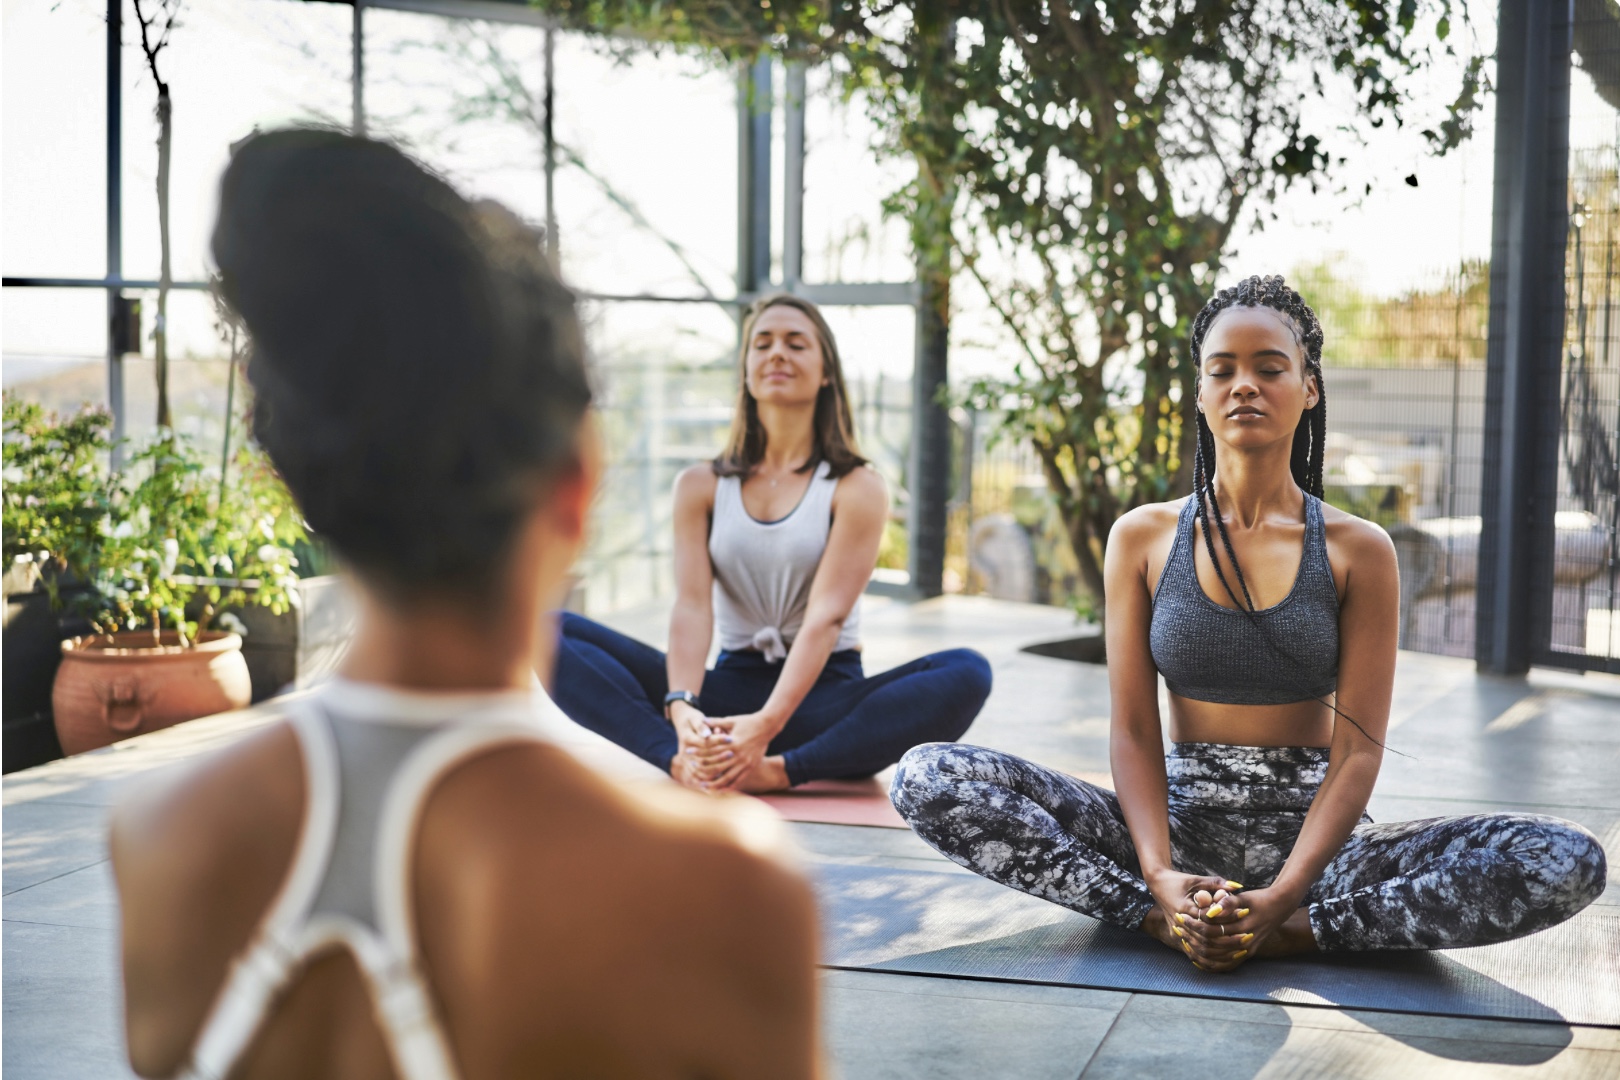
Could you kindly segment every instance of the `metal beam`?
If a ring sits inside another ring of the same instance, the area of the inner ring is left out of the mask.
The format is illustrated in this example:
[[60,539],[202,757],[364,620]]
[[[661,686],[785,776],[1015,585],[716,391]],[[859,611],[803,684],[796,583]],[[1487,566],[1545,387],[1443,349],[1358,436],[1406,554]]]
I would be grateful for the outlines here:
[[365,0],[353,0],[351,43],[351,120],[353,133],[358,136],[365,136],[367,127],[364,105],[364,19]]
[[[86,278],[5,277],[0,284],[7,288],[105,288],[155,290],[160,286],[156,280]],[[598,301],[711,304],[739,306],[751,302],[751,297],[728,298],[707,296],[678,296],[651,294],[613,294],[576,289],[572,292],[580,299]],[[170,282],[171,289],[206,291],[212,287],[209,282],[195,281]]]
[[803,231],[805,136],[806,70],[802,61],[789,61],[786,66],[784,105],[785,124],[784,175],[784,223],[782,277],[784,288],[794,292],[803,275]]
[[542,137],[545,207],[545,231],[547,256],[553,270],[560,270],[560,253],[555,196],[556,153],[554,120],[555,98],[555,29],[548,25],[544,30],[542,104],[544,113]]
[[738,96],[739,141],[737,286],[739,295],[752,294],[766,290],[771,280],[771,167],[773,98],[772,93],[772,58],[766,53],[740,69]]
[[916,282],[894,283],[862,283],[854,282],[808,283],[799,281],[793,291],[798,295],[820,305],[831,306],[912,306],[919,302],[921,288]]
[[115,342],[115,324],[119,315],[120,282],[122,275],[121,153],[122,25],[122,0],[108,0],[106,40],[106,166],[107,262],[106,279],[96,284],[107,289],[107,384],[108,406],[113,418],[113,441],[112,464],[115,469],[121,464],[120,444],[126,432],[123,356]]
[[[156,289],[160,287],[158,280],[127,279],[117,276],[98,278],[7,277],[3,278],[3,287],[64,288],[87,288],[106,289],[114,293],[122,289]],[[208,282],[188,281],[171,281],[169,287],[173,289],[208,290],[210,286]]]
[[908,566],[913,594],[923,599],[943,593],[943,575],[952,464],[952,425],[946,404],[940,399],[948,388],[948,284],[943,281],[930,287],[925,280],[916,310],[915,351],[912,394],[912,439],[908,472],[910,494]]
[[453,18],[479,20],[524,25],[547,27],[556,25],[556,21],[542,12],[523,3],[505,2],[498,0],[363,0],[366,6]]
[[1476,659],[1481,670],[1496,674],[1525,673],[1549,631],[1553,530],[1557,491],[1558,398],[1563,340],[1571,29],[1569,4],[1529,0],[1501,0],[1499,12],[1495,186],[1486,399],[1485,442],[1482,483],[1482,525],[1476,630]]

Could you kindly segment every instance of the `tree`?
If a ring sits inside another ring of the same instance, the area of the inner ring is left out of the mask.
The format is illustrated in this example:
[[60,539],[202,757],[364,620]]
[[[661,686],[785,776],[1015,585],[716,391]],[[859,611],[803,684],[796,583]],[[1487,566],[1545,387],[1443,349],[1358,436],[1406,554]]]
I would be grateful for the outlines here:
[[133,0],[143,55],[157,89],[155,113],[159,128],[156,184],[159,216],[160,268],[157,315],[154,327],[154,348],[158,428],[172,427],[172,417],[168,395],[167,302],[172,280],[171,261],[169,186],[172,143],[172,102],[169,85],[160,75],[159,56],[168,45],[173,30],[177,27],[183,0],[154,0]]
[[[1483,56],[1452,41],[1453,0],[919,0],[843,4],[793,0],[744,5],[721,0],[650,4],[632,0],[534,0],[570,27],[703,47],[733,59],[768,49],[834,65],[849,92],[862,94],[892,153],[914,158],[918,177],[886,203],[909,221],[921,276],[943,319],[949,281],[960,273],[979,287],[1019,351],[1009,374],[973,384],[968,399],[1004,411],[1007,433],[1032,442],[1060,511],[1086,587],[1101,605],[1101,553],[1112,525],[1125,510],[1190,489],[1192,369],[1184,344],[1189,324],[1218,275],[1233,228],[1293,183],[1332,184],[1332,171],[1378,127],[1420,121],[1432,149],[1441,153],[1466,139],[1484,87]],[[1413,117],[1419,75],[1443,54],[1460,64],[1458,93],[1436,116]],[[1347,121],[1325,106],[1353,100],[1357,114]]]

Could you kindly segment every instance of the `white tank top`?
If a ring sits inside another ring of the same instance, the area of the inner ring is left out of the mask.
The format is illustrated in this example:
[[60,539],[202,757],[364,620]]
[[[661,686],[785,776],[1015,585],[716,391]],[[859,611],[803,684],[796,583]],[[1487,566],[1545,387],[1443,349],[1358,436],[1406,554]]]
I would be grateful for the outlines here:
[[258,932],[232,966],[180,1076],[189,1080],[223,1080],[231,1073],[279,999],[316,955],[341,947],[351,951],[364,978],[397,1074],[404,1080],[455,1080],[457,1071],[431,989],[422,974],[416,953],[410,858],[421,806],[444,774],[473,755],[506,743],[540,741],[540,716],[548,701],[537,680],[533,691],[454,694],[416,693],[337,678],[288,706],[304,760],[309,807],[289,873]]
[[[830,475],[831,467],[826,461],[819,463],[800,503],[788,515],[773,522],[759,522],[750,516],[743,505],[740,478],[734,476],[718,478],[708,545],[714,580],[713,604],[722,650],[756,649],[772,662],[783,660],[803,622],[812,583],[830,534],[833,496],[839,481]],[[859,647],[860,600],[859,596],[843,624],[834,652]]]

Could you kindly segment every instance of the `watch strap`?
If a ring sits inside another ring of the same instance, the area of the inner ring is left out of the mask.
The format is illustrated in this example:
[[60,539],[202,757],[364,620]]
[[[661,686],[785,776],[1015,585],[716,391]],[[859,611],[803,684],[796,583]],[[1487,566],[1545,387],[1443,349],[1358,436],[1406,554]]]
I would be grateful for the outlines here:
[[663,712],[667,719],[670,714],[670,706],[677,701],[682,701],[694,708],[699,708],[697,695],[687,690],[677,690],[666,693],[663,703]]

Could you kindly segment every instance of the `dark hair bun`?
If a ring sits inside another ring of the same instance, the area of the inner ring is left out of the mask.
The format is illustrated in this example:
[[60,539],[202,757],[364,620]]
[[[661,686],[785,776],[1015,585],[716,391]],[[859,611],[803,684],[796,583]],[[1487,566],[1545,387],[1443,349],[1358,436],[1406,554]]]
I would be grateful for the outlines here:
[[578,426],[590,400],[581,332],[572,294],[555,277],[541,253],[537,234],[495,203],[471,204],[440,178],[392,146],[326,129],[291,129],[255,136],[239,147],[223,178],[213,247],[226,299],[245,321],[253,340],[248,376],[254,390],[253,429],[317,531],[374,583],[400,591],[480,589],[492,583],[521,518],[532,507],[545,473],[572,459]]

